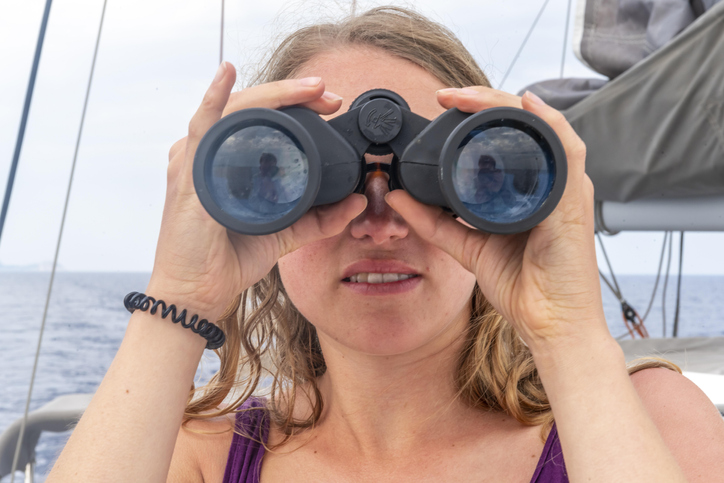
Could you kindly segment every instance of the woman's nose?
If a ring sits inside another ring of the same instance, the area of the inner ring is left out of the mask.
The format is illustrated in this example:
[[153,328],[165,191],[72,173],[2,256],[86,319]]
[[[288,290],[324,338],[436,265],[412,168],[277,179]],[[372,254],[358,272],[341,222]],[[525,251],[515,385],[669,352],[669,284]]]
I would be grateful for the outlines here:
[[384,197],[389,191],[389,178],[387,174],[381,171],[375,171],[367,174],[364,193],[368,200],[367,208],[351,224],[351,233],[355,238],[362,239],[368,237],[377,245],[390,241],[403,238],[408,235],[409,228],[404,219],[387,204]]

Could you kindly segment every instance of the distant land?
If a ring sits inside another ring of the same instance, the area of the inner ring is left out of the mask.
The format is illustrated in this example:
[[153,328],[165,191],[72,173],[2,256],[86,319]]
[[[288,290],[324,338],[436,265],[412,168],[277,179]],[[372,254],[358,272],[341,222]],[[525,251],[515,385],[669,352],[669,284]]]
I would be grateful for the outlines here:
[[[52,269],[52,262],[48,261],[34,264],[24,265],[6,265],[0,262],[0,272],[50,272]],[[60,263],[56,267],[56,271],[66,271],[64,267]]]

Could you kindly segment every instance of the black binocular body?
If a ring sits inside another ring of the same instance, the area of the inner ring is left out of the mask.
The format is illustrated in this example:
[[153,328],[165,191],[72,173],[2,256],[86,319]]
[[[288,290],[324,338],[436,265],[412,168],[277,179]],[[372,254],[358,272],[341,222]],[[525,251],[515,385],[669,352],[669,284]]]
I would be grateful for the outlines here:
[[[359,95],[347,112],[326,122],[309,108],[293,107],[279,109],[249,108],[227,115],[211,127],[198,145],[193,168],[194,185],[201,203],[213,218],[229,229],[243,234],[260,235],[277,232],[293,224],[313,206],[338,202],[354,192],[363,192],[369,171],[383,171],[389,178],[389,189],[404,189],[420,202],[443,207],[476,228],[489,233],[510,234],[529,230],[551,214],[563,194],[567,175],[567,164],[563,147],[554,130],[541,119],[528,111],[506,107],[494,108],[471,114],[452,108],[431,121],[412,112],[404,99],[393,91],[377,89]],[[367,163],[364,155],[393,155],[390,163]]]

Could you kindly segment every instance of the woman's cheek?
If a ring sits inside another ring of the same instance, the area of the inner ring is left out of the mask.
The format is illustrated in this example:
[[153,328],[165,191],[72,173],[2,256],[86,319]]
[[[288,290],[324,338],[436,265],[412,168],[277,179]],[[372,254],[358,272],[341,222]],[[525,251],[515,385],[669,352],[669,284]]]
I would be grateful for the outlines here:
[[330,253],[321,246],[324,241],[305,246],[279,259],[278,264],[280,276],[286,292],[289,297],[298,309],[307,317],[311,315],[304,310],[306,305],[323,304],[325,299],[325,291],[329,289],[331,280],[335,280],[336,273],[330,263],[331,258]]

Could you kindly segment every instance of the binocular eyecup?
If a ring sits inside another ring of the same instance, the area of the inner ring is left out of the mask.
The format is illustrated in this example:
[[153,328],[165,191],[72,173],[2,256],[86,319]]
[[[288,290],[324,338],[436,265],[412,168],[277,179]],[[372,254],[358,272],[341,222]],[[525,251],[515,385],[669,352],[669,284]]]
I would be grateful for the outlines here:
[[[527,231],[547,217],[561,200],[567,176],[567,162],[562,144],[553,129],[537,116],[525,110],[503,107],[489,109],[472,114],[450,109],[431,121],[412,112],[402,97],[390,90],[376,89],[360,95],[346,113],[327,121],[308,108],[292,107],[276,110],[260,108],[245,109],[225,116],[209,129],[197,148],[193,170],[194,185],[201,202],[210,215],[225,227],[241,234],[260,235],[278,232],[291,225],[314,206],[338,202],[354,192],[363,192],[369,171],[382,171],[388,176],[390,189],[404,189],[420,202],[443,207],[476,228],[489,233],[509,234]],[[391,164],[367,163],[364,155],[392,155]]]

